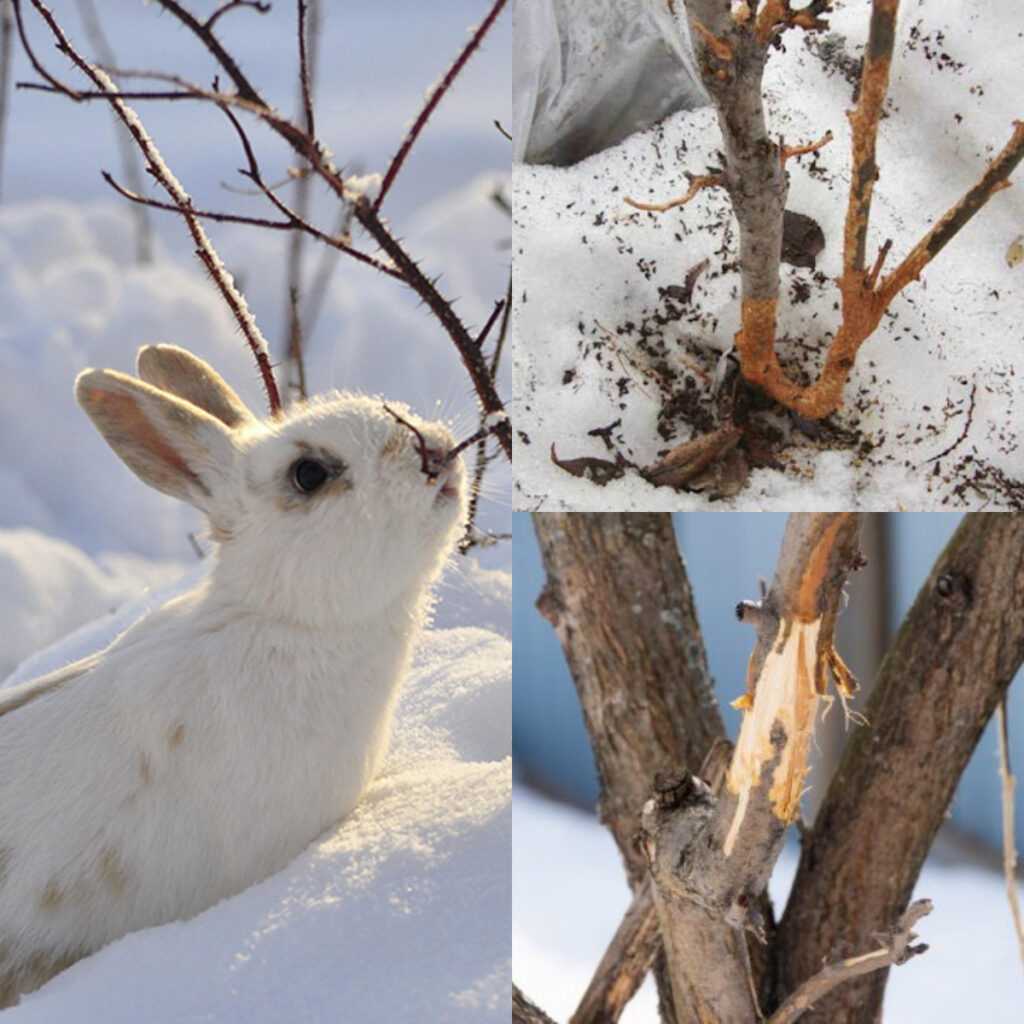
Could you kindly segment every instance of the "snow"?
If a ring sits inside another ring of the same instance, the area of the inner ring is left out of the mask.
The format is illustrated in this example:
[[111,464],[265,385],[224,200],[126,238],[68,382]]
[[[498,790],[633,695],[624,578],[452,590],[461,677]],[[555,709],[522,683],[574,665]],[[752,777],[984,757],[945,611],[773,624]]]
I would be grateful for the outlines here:
[[[518,785],[513,800],[513,978],[521,990],[557,1020],[569,1018],[630,901],[618,852],[610,835],[592,816],[547,800]],[[892,1024],[958,1024],[965,1020],[1004,1024],[1017,1021],[1024,994],[1024,981],[1001,874],[973,866],[947,863],[933,852],[918,881],[913,898],[931,897],[935,909],[916,929],[929,951],[889,973],[884,1019]],[[658,1017],[654,984],[648,979],[621,1017],[623,1024],[647,1024]],[[769,889],[777,909],[783,905],[798,863],[795,846],[788,846],[779,859]]]
[[[687,192],[685,173],[702,174],[719,163],[720,137],[712,107],[680,113],[569,169],[520,166],[514,168],[516,309],[514,319],[518,502],[528,508],[671,509],[707,505],[709,496],[653,488],[632,471],[602,487],[552,464],[552,443],[560,459],[615,457],[595,429],[609,427],[613,448],[638,465],[649,465],[669,447],[708,432],[713,413],[709,384],[738,327],[737,229],[722,189],[704,189],[687,205],[662,214],[631,210],[622,197],[659,202]],[[772,451],[778,465],[754,466],[744,489],[721,505],[737,508],[925,508],[947,503],[997,507],[1024,503],[1020,449],[1024,424],[1024,389],[1016,342],[1024,309],[1021,269],[1006,254],[1024,224],[1024,194],[1018,185],[1000,192],[895,301],[875,334],[861,349],[839,413],[820,431],[764,414],[765,427],[786,432],[792,443]],[[879,132],[880,179],[875,191],[869,253],[891,236],[890,268],[980,176],[988,160],[1007,142],[1018,110],[1012,83],[1024,51],[1016,4],[923,0],[903,11],[887,111]],[[779,353],[791,372],[815,377],[828,336],[838,327],[837,289],[850,150],[848,119],[852,87],[834,56],[827,65],[798,32],[769,60],[764,90],[771,130],[792,145],[818,139],[830,128],[836,139],[817,154],[790,161],[790,208],[818,220],[827,242],[814,270],[783,265]],[[845,42],[832,52],[856,58],[867,34],[867,4],[854,2],[835,12],[830,22]],[[710,262],[694,278],[691,305],[677,297],[689,273],[706,259]]]
[[[12,1021],[466,1021],[507,1020],[509,964],[510,686],[511,551],[501,544],[453,559],[404,690],[386,768],[351,817],[318,839],[289,868],[193,919],[126,936],[76,965],[7,1013]],[[121,177],[108,111],[22,90],[11,96],[0,215],[0,672],[12,684],[101,648],[145,611],[199,581],[209,548],[199,514],[141,484],[114,457],[73,401],[73,378],[88,365],[132,371],[138,347],[155,342],[180,343],[211,363],[255,411],[267,404],[251,356],[213,285],[194,259],[185,226],[171,214],[154,214],[155,252],[151,265],[136,265],[132,211],[100,179],[101,168]],[[508,147],[491,122],[507,116],[507,30],[501,22],[437,111],[384,206],[412,255],[454,296],[470,328],[481,325],[507,286],[509,222],[490,197],[505,182]],[[457,50],[481,4],[467,0],[420,12],[383,0],[372,9],[325,10],[317,121],[353,186],[372,192],[419,101],[420,89]],[[307,376],[313,390],[344,388],[406,401],[424,415],[448,419],[460,438],[480,426],[474,398],[452,342],[412,293],[390,279],[342,258],[333,272],[314,331],[307,338]],[[213,113],[160,104],[136,108],[170,167],[199,206],[267,213],[263,201],[223,190],[240,162],[234,133]],[[208,233],[275,352],[286,320],[285,235],[208,224]],[[290,111],[295,95],[294,67],[280,42],[294,37],[294,5],[280,4],[264,17],[243,9],[218,22],[218,31],[271,99]],[[206,53],[148,4],[129,4],[105,23],[116,57],[125,65],[171,68],[201,82],[212,78]],[[510,531],[510,469],[498,462],[487,475],[479,525],[500,534]],[[283,175],[292,157],[253,133],[269,181]],[[317,221],[334,230],[337,204],[313,189]],[[62,75],[66,70],[32,22],[38,52]],[[77,39],[76,4],[52,5]],[[306,245],[306,272],[320,266],[319,247]],[[14,78],[32,77],[18,51]]]

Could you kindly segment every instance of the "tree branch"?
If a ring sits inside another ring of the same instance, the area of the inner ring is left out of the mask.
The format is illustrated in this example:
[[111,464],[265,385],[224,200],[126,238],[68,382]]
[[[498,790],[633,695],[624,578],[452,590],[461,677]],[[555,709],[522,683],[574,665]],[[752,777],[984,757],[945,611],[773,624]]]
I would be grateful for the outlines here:
[[829,963],[800,986],[770,1017],[768,1024],[792,1024],[801,1017],[822,998],[834,989],[853,978],[895,965],[902,965],[914,956],[925,952],[928,948],[927,944],[910,945],[917,936],[912,929],[918,920],[931,912],[933,906],[929,900],[918,900],[911,905],[888,934],[879,937],[881,943],[880,947],[867,953]]
[[[696,773],[713,744],[724,737],[724,728],[713,693],[693,598],[669,514],[627,514],[535,513],[533,518],[548,579],[537,606],[553,626],[566,654],[593,746],[601,788],[599,814],[618,844],[633,891],[647,874],[646,860],[634,842],[651,781],[658,772],[677,770]],[[671,989],[663,971],[656,971],[665,1019],[673,1020]]]
[[[958,781],[986,725],[1024,658],[1024,515],[974,513],[967,515],[928,576],[884,661],[864,713],[871,725],[852,732],[810,835],[805,838],[798,873],[778,934],[779,999],[792,992],[838,947],[861,948],[905,910],[929,848],[948,811]],[[855,981],[827,997],[812,1013],[813,1024],[855,1024],[878,1017],[887,973],[883,971]]]
[[380,190],[374,203],[374,209],[379,210],[413,146],[425,127],[431,115],[479,46],[506,5],[507,0],[494,0],[489,11],[440,81],[430,91],[428,99],[407,133],[383,178]]
[[[342,204],[351,205],[355,218],[391,261],[402,280],[420,297],[452,339],[472,382],[482,409],[483,417],[509,460],[512,454],[512,427],[486,362],[468,330],[454,311],[451,301],[444,297],[382,220],[368,197],[351,193],[320,140],[275,111],[265,100],[213,32],[211,21],[201,22],[175,0],[156,1],[193,34],[211,54],[235,86],[236,94],[205,90],[174,76],[147,73],[148,77],[161,78],[179,83],[184,97],[216,103],[221,108],[242,107],[261,120],[285,141],[329,187]],[[19,17],[19,27],[26,50],[35,69],[53,89],[75,100],[93,98],[94,93],[81,94],[52,76],[37,59],[22,31]],[[105,75],[102,81],[92,77],[97,86],[96,95],[113,103],[125,103],[112,81]],[[37,0],[32,0],[33,5],[45,10]],[[197,229],[202,230],[193,216]]]
[[760,605],[743,604],[744,620],[756,625],[758,637],[750,662],[744,718],[723,793],[718,797],[701,780],[680,773],[672,786],[661,785],[644,809],[642,847],[648,859],[679,1020],[746,1024],[760,1019],[755,981],[746,957],[744,928],[765,939],[765,926],[758,903],[783,844],[787,826],[796,815],[806,773],[816,715],[835,656],[832,635],[847,574],[861,564],[857,543],[859,517],[857,513],[791,514],[771,587]]
[[13,65],[12,50],[13,22],[11,0],[0,0],[0,192],[2,192],[2,181],[6,136],[7,114],[9,102],[9,87]]
[[[276,417],[281,411],[280,399],[270,362],[269,349],[243,297],[236,287],[230,274],[224,266],[192,209],[191,198],[167,166],[154,142],[148,135],[134,110],[117,95],[117,87],[108,74],[90,63],[74,49],[49,10],[41,0],[31,0],[33,6],[46,23],[56,42],[58,50],[67,57],[101,90],[107,95],[112,108],[126,128],[145,158],[147,169],[169,196],[183,217],[196,246],[196,254],[207,270],[228,306],[256,361],[266,392],[271,414]],[[19,0],[13,0],[15,15],[23,42],[25,38]],[[40,71],[54,85],[65,90],[72,99],[76,93],[55,79]],[[33,56],[32,61],[38,71],[41,67]]]
[[[761,92],[763,70],[771,42],[785,27],[821,28],[829,4],[816,1],[794,10],[787,0],[767,0],[753,18],[751,5],[728,5],[709,0],[686,0],[702,80],[716,106],[727,164],[724,179],[740,231],[741,327],[734,340],[744,376],[780,403],[806,417],[820,419],[837,410],[859,348],[875,330],[893,299],[937,254],[1006,181],[1024,156],[1024,123],[1016,121],[1011,139],[988,167],[979,182],[937,223],[893,272],[877,284],[888,242],[870,274],[864,274],[871,203],[878,170],[876,159],[877,132],[889,84],[899,0],[874,0],[857,106],[850,116],[852,145],[851,176],[844,230],[843,272],[840,281],[842,317],[817,381],[806,387],[794,382],[779,363],[776,351],[782,223],[787,187],[783,165],[787,157],[819,147],[828,137],[808,147],[778,148],[767,135]],[[661,205],[668,209],[683,200]],[[641,208],[660,209],[653,204]]]

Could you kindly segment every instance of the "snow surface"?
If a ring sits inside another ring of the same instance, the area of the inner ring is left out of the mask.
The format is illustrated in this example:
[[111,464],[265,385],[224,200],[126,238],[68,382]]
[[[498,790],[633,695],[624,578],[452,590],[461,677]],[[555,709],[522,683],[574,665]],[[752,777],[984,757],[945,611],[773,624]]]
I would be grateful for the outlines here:
[[[559,458],[614,458],[602,438],[587,432],[608,426],[615,449],[637,465],[649,465],[669,447],[710,430],[710,381],[738,326],[737,230],[723,190],[705,188],[690,204],[663,214],[632,211],[621,199],[663,201],[687,192],[686,171],[699,175],[720,164],[720,137],[713,108],[680,113],[569,169],[518,166],[514,169],[516,310],[515,461],[519,504],[528,508],[669,509],[706,505],[709,497],[654,488],[632,471],[602,487],[557,468],[550,458],[553,443]],[[793,443],[773,452],[780,466],[753,468],[745,489],[721,505],[744,509],[925,508],[945,503],[1024,507],[1024,387],[1019,340],[1024,309],[1023,264],[1012,257],[1024,228],[1024,192],[1019,184],[998,194],[894,303],[875,335],[861,348],[841,409],[817,435],[767,415],[766,426],[786,431]],[[890,268],[980,176],[988,160],[1005,144],[1020,110],[1016,85],[1024,49],[1018,6],[1013,0],[924,0],[902,6],[888,107],[879,132],[880,181],[875,189],[869,253],[891,236]],[[771,130],[792,145],[815,140],[831,129],[836,139],[817,154],[789,162],[789,208],[818,220],[827,242],[814,270],[783,265],[779,352],[791,373],[815,377],[827,339],[838,325],[837,290],[850,146],[847,118],[853,86],[842,70],[863,51],[870,5],[861,0],[834,12],[829,62],[812,52],[815,38],[792,32],[767,64],[765,96]],[[669,293],[705,258],[689,304]]]
[[[592,816],[539,797],[523,786],[515,786],[513,808],[513,978],[522,991],[556,1019],[565,1020],[572,1013],[630,901],[619,854],[609,834]],[[916,929],[930,950],[889,974],[884,1013],[885,1024],[960,1024],[965,1021],[1005,1024],[1020,1021],[1020,1008],[1024,1001],[1024,981],[1001,874],[976,867],[945,863],[933,852],[920,877],[913,896],[932,898],[935,907]],[[647,981],[622,1015],[622,1024],[648,1024],[657,1019],[657,1002],[653,982]],[[777,909],[784,904],[797,864],[797,850],[789,845],[780,856],[769,889]]]
[[[424,636],[405,687],[386,769],[351,817],[313,843],[288,869],[194,919],[127,936],[67,971],[7,1014],[12,1021],[281,1021],[366,1023],[508,1019],[510,786],[510,548],[499,545],[453,561],[439,589],[433,628]],[[132,214],[100,179],[100,169],[122,176],[108,110],[20,90],[11,95],[0,214],[0,672],[11,684],[103,647],[141,613],[200,578],[208,548],[199,514],[141,484],[114,457],[72,400],[73,378],[88,365],[132,371],[137,348],[156,341],[182,344],[210,362],[256,411],[266,407],[252,360],[215,290],[191,256],[187,231],[175,216],[154,214],[155,258],[149,266],[135,264]],[[385,211],[413,254],[441,281],[469,325],[482,324],[507,285],[509,221],[490,196],[506,180],[509,147],[491,121],[508,117],[508,30],[502,20],[436,114],[389,196]],[[371,174],[382,170],[421,102],[423,89],[452,58],[485,7],[477,0],[454,0],[442,10],[383,0],[376,5],[324,11],[317,124],[346,171]],[[313,391],[342,387],[404,400],[425,415],[449,419],[460,438],[477,429],[476,405],[454,346],[414,296],[392,280],[341,259],[334,270],[315,331],[307,339],[307,374]],[[236,140],[219,115],[176,103],[137,108],[168,163],[199,205],[266,213],[261,201],[223,189],[241,162]],[[213,224],[208,232],[276,352],[285,324],[284,236]],[[293,54],[294,4],[277,4],[265,18],[243,8],[218,23],[218,30],[272,100],[288,111],[296,102]],[[173,69],[201,82],[213,75],[206,53],[151,4],[128,3],[104,22],[116,56],[123,65]],[[508,533],[510,471],[498,461],[485,481],[481,526]],[[282,178],[292,157],[254,132],[268,180]],[[34,20],[29,26],[39,52],[55,71],[72,76]],[[57,15],[84,46],[75,3],[55,0]],[[327,195],[313,195],[318,218],[332,226],[337,213]],[[14,78],[33,77],[17,47]],[[307,246],[306,272],[316,272],[321,253]],[[28,657],[73,630],[59,647]]]

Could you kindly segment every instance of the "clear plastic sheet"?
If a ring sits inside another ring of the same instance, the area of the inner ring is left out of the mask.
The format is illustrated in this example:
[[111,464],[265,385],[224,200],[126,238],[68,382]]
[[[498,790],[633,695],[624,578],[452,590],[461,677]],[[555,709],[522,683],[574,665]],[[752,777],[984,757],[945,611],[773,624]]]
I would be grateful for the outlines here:
[[683,21],[670,10],[671,0],[519,0],[516,11],[516,72],[514,90],[515,159],[525,162],[568,165],[620,142],[623,138],[678,110],[699,107],[709,102],[700,83]]

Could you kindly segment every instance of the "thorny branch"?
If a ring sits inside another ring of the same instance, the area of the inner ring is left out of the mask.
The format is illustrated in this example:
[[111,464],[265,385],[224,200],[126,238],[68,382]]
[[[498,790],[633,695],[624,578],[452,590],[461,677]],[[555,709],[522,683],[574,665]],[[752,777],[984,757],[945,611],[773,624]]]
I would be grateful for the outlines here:
[[[378,246],[388,255],[407,283],[419,295],[453,340],[473,383],[485,415],[504,416],[504,408],[484,360],[466,327],[455,313],[450,301],[445,298],[382,221],[374,204],[365,194],[354,197],[346,190],[344,180],[320,142],[273,110],[216,38],[174,0],[156,0],[202,41],[234,84],[241,99],[251,104],[254,112],[291,146],[294,151],[308,161],[313,170],[332,190],[341,202],[353,202],[354,216]],[[507,457],[511,459],[511,426],[506,416],[495,428],[494,432]]]
[[[248,308],[246,301],[235,285],[231,276],[221,261],[193,210],[190,197],[172,173],[135,113],[118,95],[116,85],[106,72],[91,64],[74,49],[49,10],[41,0],[31,0],[33,6],[44,20],[56,41],[58,50],[66,56],[105,94],[111,106],[145,157],[147,170],[164,189],[185,221],[196,247],[196,254],[206,268],[228,306],[256,361],[267,395],[271,415],[278,416],[281,410],[280,399],[270,362],[268,347]],[[33,65],[49,82],[72,98],[76,98],[76,93],[45,72],[28,43],[22,19],[21,0],[12,0],[20,37]]]
[[385,173],[374,207],[378,211],[394,182],[416,140],[422,132],[429,118],[474,53],[480,45],[506,4],[507,0],[495,0],[485,18],[474,31],[464,47],[438,84],[431,89],[428,99],[406,135],[397,153]]
[[[268,104],[212,30],[217,18],[233,7],[258,5],[228,3],[204,23],[175,0],[157,0],[160,6],[173,16],[201,42],[234,85],[234,92],[204,89],[177,76],[146,72],[142,76],[171,82],[178,87],[176,91],[120,93],[106,74],[101,80],[90,74],[96,88],[85,92],[71,88],[50,74],[30,49],[19,17],[19,32],[33,67],[49,88],[77,101],[97,99],[123,104],[126,98],[153,99],[187,99],[213,103],[225,110],[230,107],[243,109],[272,129],[298,156],[307,162],[312,173],[325,183],[343,205],[351,207],[356,220],[388,258],[389,263],[363,253],[357,257],[381,270],[390,264],[395,275],[415,291],[452,339],[474,386],[482,411],[507,458],[511,459],[511,426],[488,366],[473,337],[448,300],[407,251],[380,216],[377,205],[367,196],[349,189],[322,142],[307,129],[290,121]],[[304,231],[325,242],[332,236],[316,231],[273,195],[273,190],[263,189],[264,195],[284,212],[293,229]],[[60,42],[58,48],[81,66],[87,62],[75,53],[40,0],[31,0]],[[492,10],[474,37],[476,42],[458,65],[463,66],[507,1],[495,0]],[[196,214],[190,210],[190,229],[199,227]],[[332,241],[334,246],[354,256],[354,250]],[[118,71],[119,76],[132,77],[128,72]],[[222,218],[244,223],[238,217]]]

